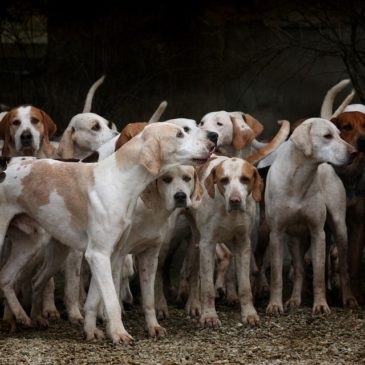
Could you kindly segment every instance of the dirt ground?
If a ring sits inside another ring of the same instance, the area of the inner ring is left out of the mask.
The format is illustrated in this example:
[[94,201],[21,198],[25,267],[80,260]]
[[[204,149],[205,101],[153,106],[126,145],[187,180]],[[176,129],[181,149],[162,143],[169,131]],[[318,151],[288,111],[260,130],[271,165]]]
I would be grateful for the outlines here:
[[168,332],[167,337],[157,340],[147,338],[144,328],[144,322],[140,306],[136,306],[126,312],[125,326],[136,340],[135,346],[129,347],[124,345],[114,346],[107,340],[91,343],[84,341],[82,328],[71,325],[64,319],[52,322],[47,330],[39,331],[28,329],[20,329],[15,335],[10,335],[2,328],[0,332],[0,364],[8,365],[17,364],[78,364],[135,364],[159,364],[163,365],[190,364],[365,364],[365,312],[364,307],[357,310],[346,310],[332,306],[332,313],[326,317],[313,317],[309,306],[287,313],[280,317],[269,317],[265,315],[264,302],[258,306],[261,323],[258,328],[248,328],[240,323],[239,307],[232,308],[219,304],[217,308],[223,325],[219,330],[201,329],[196,322],[186,317],[184,310],[170,305],[170,318],[162,322]]

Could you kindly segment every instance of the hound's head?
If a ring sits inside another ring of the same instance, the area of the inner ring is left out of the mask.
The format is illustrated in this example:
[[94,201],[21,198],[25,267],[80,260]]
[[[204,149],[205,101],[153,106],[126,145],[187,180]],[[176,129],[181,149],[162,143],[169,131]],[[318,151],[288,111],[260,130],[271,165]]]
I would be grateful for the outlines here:
[[262,132],[263,128],[262,124],[250,115],[239,112],[232,112],[220,111],[218,112],[212,112],[205,115],[201,120],[199,127],[204,130],[209,130],[218,134],[218,140],[217,147],[232,146],[236,150],[241,150],[257,136]]
[[305,121],[296,128],[290,138],[290,139],[299,150],[301,150],[305,157],[309,158],[318,163],[322,163],[326,162],[338,166],[350,163],[356,155],[357,152],[355,148],[340,137],[340,131],[335,125],[326,119],[318,118],[310,118]]
[[98,149],[102,145],[118,134],[119,133],[112,128],[112,123],[108,121],[104,118],[94,113],[82,113],[76,115],[72,118],[61,139],[58,151],[59,157],[67,159],[68,158],[81,158],[89,153]]
[[172,211],[177,208],[187,208],[191,207],[196,208],[201,202],[203,191],[197,174],[193,166],[180,165],[169,170],[163,175],[149,185],[141,195],[141,197],[146,205],[147,206],[152,208],[153,206],[154,199],[161,199],[163,205],[168,211]]
[[236,210],[245,211],[248,197],[252,196],[252,197],[256,202],[260,201],[264,185],[263,181],[255,167],[246,161],[239,158],[226,158],[215,166],[204,180],[204,184],[208,193],[211,198],[215,198],[216,191],[215,186],[217,186],[219,194],[221,194],[225,201],[226,210],[229,212]]
[[39,156],[41,150],[47,158],[53,155],[53,148],[50,143],[50,138],[53,136],[57,129],[56,125],[48,115],[42,110],[32,106],[21,106],[16,108],[15,108],[6,113],[0,123],[0,137],[4,140],[4,144],[2,154],[6,156],[22,156],[26,155],[35,156]]
[[153,175],[157,176],[163,173],[169,169],[178,165],[198,165],[207,161],[215,147],[215,143],[210,140],[207,136],[195,136],[186,132],[182,127],[171,123],[163,122],[147,125],[139,136],[142,144],[142,148],[139,159],[141,164]]

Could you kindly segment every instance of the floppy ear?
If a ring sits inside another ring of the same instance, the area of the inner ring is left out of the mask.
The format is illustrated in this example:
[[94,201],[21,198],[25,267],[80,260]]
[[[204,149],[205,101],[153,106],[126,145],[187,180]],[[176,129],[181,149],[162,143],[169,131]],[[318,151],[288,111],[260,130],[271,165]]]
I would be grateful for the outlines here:
[[244,125],[240,124],[239,120],[235,117],[231,115],[230,118],[233,125],[233,137],[232,142],[234,149],[238,151],[244,148],[248,143],[252,141],[255,137],[254,133],[251,128],[245,127]]
[[57,155],[64,159],[74,158],[74,142],[72,138],[72,136],[75,130],[74,127],[70,127],[65,130],[60,141],[57,152]]
[[290,138],[290,139],[298,149],[302,151],[306,157],[307,157],[311,156],[312,152],[312,145],[310,136],[311,124],[305,123],[297,127],[293,132]]
[[147,124],[148,123],[131,123],[129,124],[123,128],[117,141],[115,150],[117,150],[135,136],[142,131]]
[[203,189],[201,184],[199,178],[197,171],[194,171],[194,188],[191,197],[192,204],[192,208],[196,208],[200,205],[203,195]]
[[253,176],[254,180],[253,179],[252,195],[253,199],[257,202],[260,202],[262,197],[262,193],[264,189],[264,184],[263,180],[260,175],[257,169],[255,167]]
[[54,151],[54,147],[50,144],[50,139],[55,133],[57,129],[56,125],[47,113],[46,113],[42,110],[40,110],[42,117],[42,122],[44,126],[43,146],[43,150],[46,155],[49,156],[53,155]]
[[215,185],[216,181],[215,168],[213,168],[210,173],[207,177],[204,182],[205,187],[210,197],[213,199],[215,198]]
[[155,176],[159,174],[161,166],[161,150],[159,141],[155,138],[151,136],[143,145],[142,150],[139,157],[139,163],[147,169],[149,173]]
[[254,134],[254,138],[261,134],[264,128],[262,124],[259,121],[249,114],[246,114],[242,113],[243,116],[245,121],[249,127],[253,130]]
[[159,193],[157,184],[157,180],[151,182],[140,195],[141,198],[143,202],[147,208],[152,209],[155,205],[156,201],[157,203],[159,198]]
[[2,155],[5,156],[10,156],[11,152],[11,147],[10,149],[11,144],[10,125],[10,113],[7,113],[3,118],[0,123],[0,139],[4,139],[4,143],[2,151]]

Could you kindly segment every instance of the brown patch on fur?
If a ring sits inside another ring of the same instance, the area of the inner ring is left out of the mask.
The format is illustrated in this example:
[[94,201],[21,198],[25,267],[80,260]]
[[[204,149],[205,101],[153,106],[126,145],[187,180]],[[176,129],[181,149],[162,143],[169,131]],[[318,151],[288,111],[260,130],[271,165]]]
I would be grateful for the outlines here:
[[346,112],[341,114],[337,117],[330,120],[337,126],[340,131],[340,137],[353,146],[356,147],[358,142],[359,138],[365,138],[365,114],[360,112]]
[[148,123],[139,122],[141,123],[131,123],[124,127],[120,134],[120,135],[116,143],[115,150],[116,151],[117,150],[131,139],[141,132],[145,127]]
[[[39,160],[34,162],[29,174],[22,179],[22,192],[17,201],[30,211],[36,211],[41,207],[50,203],[50,195],[55,191],[64,201],[65,207],[70,212],[71,218],[71,224],[76,228],[80,229],[86,227],[88,218],[88,192],[89,188],[94,182],[93,170],[90,165],[74,163],[50,163],[46,161]],[[25,163],[31,161],[23,161]]]
[[242,128],[236,118],[232,116],[230,116],[231,121],[233,125],[233,138],[232,142],[234,149],[238,151],[242,149],[255,138],[255,134],[254,133],[251,129],[247,128]]
[[218,157],[213,156],[208,159],[206,163],[203,164],[198,166],[195,168],[198,176],[201,181],[202,177],[206,171],[209,166],[210,162],[217,158]]

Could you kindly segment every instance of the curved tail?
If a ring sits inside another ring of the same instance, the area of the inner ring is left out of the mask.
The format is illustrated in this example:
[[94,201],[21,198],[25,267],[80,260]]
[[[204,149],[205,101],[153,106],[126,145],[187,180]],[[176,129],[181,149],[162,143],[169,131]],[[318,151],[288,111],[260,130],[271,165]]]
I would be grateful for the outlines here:
[[280,145],[282,143],[286,140],[289,135],[290,129],[290,123],[286,120],[281,120],[277,123],[281,125],[281,126],[278,132],[270,142],[269,142],[262,148],[250,155],[246,158],[244,159],[246,160],[252,164],[254,164],[258,162],[269,154],[276,150]]
[[100,85],[104,82],[105,76],[104,74],[103,76],[96,81],[90,88],[87,95],[82,113],[86,113],[91,112],[92,106],[92,102],[95,92]]
[[[334,100],[338,93],[344,89],[350,82],[350,79],[345,79],[335,85],[330,89],[328,91],[322,103],[320,115],[322,117],[320,118],[329,119],[332,117],[333,113],[333,106]],[[345,106],[342,108],[345,108],[346,104]]]
[[151,117],[148,122],[148,124],[151,124],[159,121],[161,117],[161,116],[164,112],[168,104],[167,101],[162,101],[154,113]]

